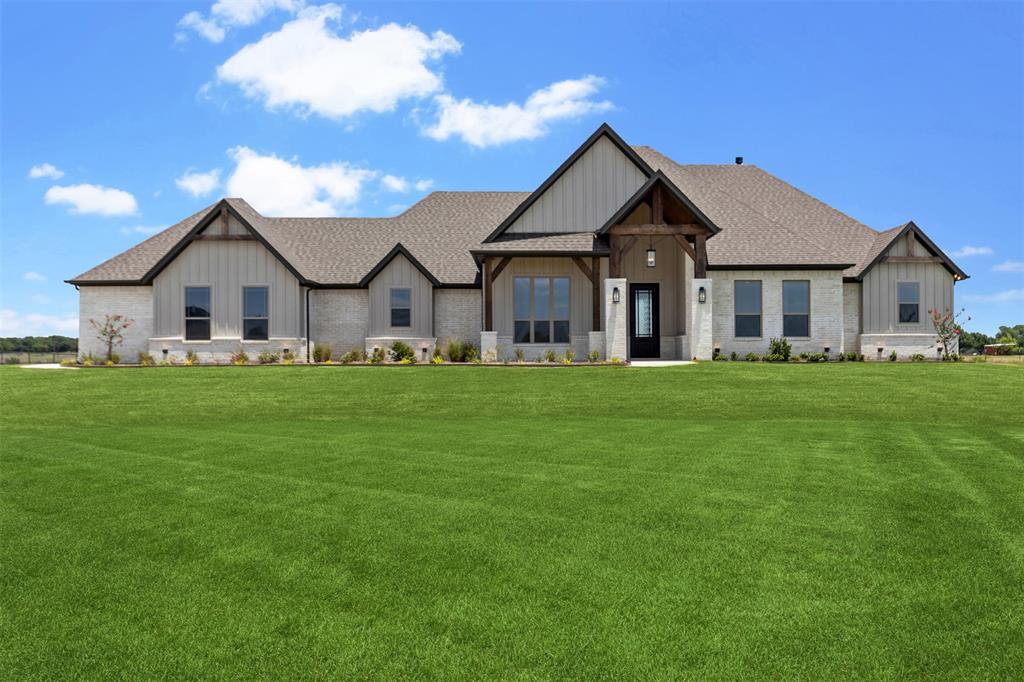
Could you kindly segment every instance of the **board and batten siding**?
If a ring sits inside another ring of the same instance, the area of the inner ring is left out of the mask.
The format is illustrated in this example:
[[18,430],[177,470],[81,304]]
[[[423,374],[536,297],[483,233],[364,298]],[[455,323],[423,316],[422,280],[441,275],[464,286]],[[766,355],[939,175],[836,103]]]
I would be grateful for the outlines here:
[[154,289],[155,337],[182,339],[184,334],[184,290],[186,286],[209,286],[211,290],[211,338],[216,339],[240,339],[242,327],[242,289],[246,286],[267,286],[269,290],[269,334],[271,338],[299,339],[304,336],[304,298],[298,281],[290,271],[258,241],[212,241],[198,240],[191,243],[153,280]]
[[606,137],[602,137],[593,145],[519,217],[506,230],[510,233],[555,233],[592,231],[600,228],[648,179],[641,170]]
[[[569,257],[514,257],[495,281],[493,287],[494,304],[493,309],[494,327],[499,337],[512,337],[514,332],[513,305],[513,281],[515,277],[537,277],[566,276],[570,278],[570,336],[586,336],[592,329],[592,283],[574,263]],[[602,279],[607,273],[607,259],[601,259],[600,267]],[[590,259],[585,260],[590,265]]]
[[[932,333],[934,329],[928,311],[932,309],[953,310],[953,296],[954,278],[941,263],[893,263],[882,260],[875,264],[864,276],[862,285],[863,303],[863,333],[891,332],[896,333]],[[897,284],[901,282],[919,282],[920,298],[919,322],[915,324],[899,324],[898,319]],[[902,256],[908,255],[906,236],[892,245],[885,255]],[[921,255],[926,252],[925,246],[918,241],[916,255]]]
[[[404,255],[398,254],[369,284],[369,337],[426,338],[433,338],[433,285]],[[396,328],[390,326],[390,292],[392,288],[411,288],[411,326]]]

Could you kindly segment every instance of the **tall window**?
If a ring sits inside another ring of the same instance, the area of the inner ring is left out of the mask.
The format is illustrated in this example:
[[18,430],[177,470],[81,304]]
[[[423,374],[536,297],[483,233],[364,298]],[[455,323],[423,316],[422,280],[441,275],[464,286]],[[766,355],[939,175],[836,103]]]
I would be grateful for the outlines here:
[[570,342],[570,279],[566,277],[516,277],[513,282],[514,344],[535,343],[551,343],[562,344]]
[[915,324],[919,322],[919,305],[920,299],[919,282],[898,282],[897,287],[898,309],[898,319],[900,324]]
[[269,336],[269,330],[268,287],[243,287],[243,340],[267,340]]
[[209,287],[185,287],[185,340],[209,340],[211,336],[211,299]]
[[411,289],[407,288],[394,288],[390,290],[390,327],[411,327]]
[[761,281],[747,280],[737,280],[734,284],[734,291],[735,337],[761,337],[762,294],[761,287]]
[[787,337],[809,337],[810,282],[805,280],[797,281],[783,281],[782,285],[783,299],[783,335]]

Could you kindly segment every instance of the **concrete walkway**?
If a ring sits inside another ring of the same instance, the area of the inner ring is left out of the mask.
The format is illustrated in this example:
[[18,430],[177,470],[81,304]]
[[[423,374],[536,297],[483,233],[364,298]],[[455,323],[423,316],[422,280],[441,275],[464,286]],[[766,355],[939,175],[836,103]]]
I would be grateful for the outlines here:
[[67,366],[67,367],[54,363],[47,363],[43,364],[24,364],[18,366],[31,369],[80,369],[76,366]]
[[633,367],[647,368],[666,367],[677,366],[694,365],[698,363],[691,361],[672,361],[650,360],[633,360],[629,365]]

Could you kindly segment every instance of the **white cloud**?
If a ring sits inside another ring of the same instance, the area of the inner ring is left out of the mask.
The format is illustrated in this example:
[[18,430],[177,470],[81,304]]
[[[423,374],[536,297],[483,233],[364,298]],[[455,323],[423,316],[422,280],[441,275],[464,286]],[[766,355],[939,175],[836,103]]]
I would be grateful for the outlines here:
[[[272,11],[279,9],[293,13],[303,6],[302,0],[218,0],[211,8],[209,17],[205,17],[198,11],[190,11],[177,23],[180,28],[192,30],[210,42],[219,43],[223,41],[228,28],[255,24]],[[179,33],[176,37],[182,41],[186,37],[184,33]]]
[[78,318],[74,316],[59,316],[35,313],[21,314],[9,309],[0,309],[0,336],[44,336],[54,334],[67,334],[78,335]]
[[175,182],[178,188],[194,197],[199,197],[208,195],[219,187],[221,170],[219,169],[214,169],[204,173],[199,172],[186,171],[183,175],[175,180]]
[[430,189],[434,185],[434,181],[430,179],[423,179],[425,180],[420,180],[415,183],[415,189],[420,192],[424,192]]
[[27,281],[40,282],[45,282],[47,278],[43,275],[37,272],[33,271],[28,271],[23,274],[23,279]]
[[31,167],[28,173],[28,177],[32,179],[45,178],[56,180],[64,176],[64,172],[60,170],[51,164],[47,163],[42,164]]
[[470,99],[457,100],[447,93],[434,98],[439,108],[437,122],[422,131],[431,138],[441,141],[457,136],[470,145],[478,147],[494,146],[516,141],[537,139],[547,133],[549,124],[560,120],[575,119],[588,114],[606,111],[613,106],[610,101],[595,101],[593,97],[605,82],[601,77],[589,75],[579,79],[556,82],[531,94],[522,105],[512,102],[502,105],[478,103]]
[[79,184],[67,186],[54,186],[47,190],[44,199],[47,204],[68,204],[72,207],[69,212],[79,214],[97,214],[107,216],[130,215],[137,213],[137,203],[133,195],[122,190],[89,184]]
[[982,294],[966,295],[963,297],[965,301],[981,303],[1000,303],[1024,301],[1024,288],[1018,289],[1011,289],[991,294]]
[[47,296],[43,294],[34,294],[29,298],[33,303],[41,305],[45,305],[51,303],[51,299]]
[[291,108],[303,114],[312,113],[338,121],[363,111],[384,112],[394,110],[400,100],[428,96],[442,90],[442,77],[427,65],[447,54],[460,52],[461,45],[454,37],[441,31],[428,35],[415,26],[402,26],[390,23],[375,29],[353,32],[346,37],[339,36],[329,24],[341,20],[342,8],[333,3],[305,9],[275,32],[266,34],[258,41],[245,46],[216,69],[219,80],[238,85],[248,97],[263,101],[268,109]]
[[389,213],[397,215],[404,211],[409,207],[403,204],[392,204],[387,207],[386,210]]
[[232,148],[228,153],[238,163],[226,183],[229,195],[244,198],[263,214],[273,216],[307,216],[318,217],[339,215],[344,209],[351,208],[359,199],[366,183],[378,176],[377,172],[352,166],[342,161],[308,167],[282,159],[273,155],[262,155],[246,146]]
[[955,251],[951,254],[955,257],[960,258],[983,255],[993,255],[993,249],[990,247],[979,247],[967,245]]
[[997,272],[1024,273],[1024,261],[1015,261],[1009,260],[1002,263],[995,265],[992,269]]
[[403,193],[408,191],[410,187],[409,181],[404,178],[388,174],[383,176],[381,180],[382,186],[388,191],[399,193]]
[[161,231],[166,228],[159,226],[149,226],[137,225],[139,226],[123,227],[119,231],[124,235],[129,236],[139,234],[147,236],[150,236]]
[[[226,34],[225,29],[214,21],[204,18],[200,12],[192,11],[182,17],[178,23],[179,27],[193,30],[208,41],[216,43],[222,42]],[[180,41],[185,39],[185,33],[180,33],[176,36]]]

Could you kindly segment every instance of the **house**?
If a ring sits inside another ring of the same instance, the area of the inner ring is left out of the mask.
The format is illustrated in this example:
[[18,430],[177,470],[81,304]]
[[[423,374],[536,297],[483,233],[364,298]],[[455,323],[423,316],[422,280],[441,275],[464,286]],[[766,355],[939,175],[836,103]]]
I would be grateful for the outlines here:
[[869,358],[941,353],[927,311],[953,309],[954,283],[968,277],[913,221],[880,233],[752,165],[682,165],[649,147],[629,145],[607,125],[602,125],[533,192],[435,192],[394,218],[264,217],[241,198],[225,198],[69,281],[80,290],[80,352],[102,352],[88,321],[118,312],[133,319],[121,351],[128,358],[139,351],[178,359],[191,349],[203,360],[224,360],[241,346],[251,351],[289,349],[304,359],[315,345],[327,344],[338,352],[387,346],[401,338],[426,358],[436,344],[452,337],[478,343],[484,357],[506,356],[521,348],[528,358],[572,348],[581,359],[594,350],[607,359],[709,359],[715,353],[766,353],[770,337],[787,337],[796,352],[862,352]]

